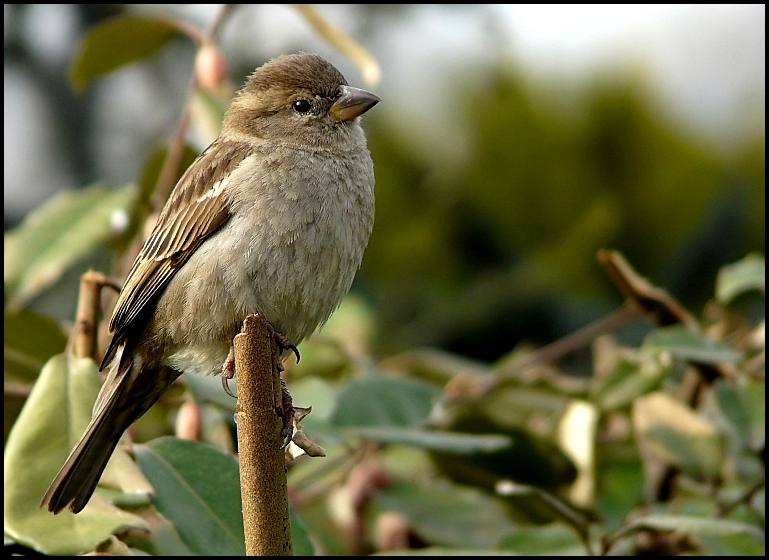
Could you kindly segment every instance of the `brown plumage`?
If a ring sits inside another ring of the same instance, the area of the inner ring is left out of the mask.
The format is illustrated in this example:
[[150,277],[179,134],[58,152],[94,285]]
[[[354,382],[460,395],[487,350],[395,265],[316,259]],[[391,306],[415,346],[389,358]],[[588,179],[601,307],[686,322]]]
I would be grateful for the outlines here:
[[374,201],[373,166],[358,117],[380,101],[375,95],[349,86],[337,69],[316,54],[280,56],[256,70],[231,103],[225,115],[220,135],[193,163],[178,182],[127,277],[110,321],[113,338],[101,364],[110,369],[96,402],[91,423],[44,495],[42,504],[56,514],[67,506],[76,513],[86,506],[123,431],[148,410],[172,382],[183,372],[217,374],[227,359],[232,340],[247,314],[258,313],[286,339],[297,345],[328,319],[352,284],[373,225]]

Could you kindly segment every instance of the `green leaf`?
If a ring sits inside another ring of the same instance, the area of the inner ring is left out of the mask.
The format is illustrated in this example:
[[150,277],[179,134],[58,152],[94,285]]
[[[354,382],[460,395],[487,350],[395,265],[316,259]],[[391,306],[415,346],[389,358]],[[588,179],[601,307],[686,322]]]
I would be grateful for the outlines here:
[[666,461],[699,478],[712,479],[719,475],[725,458],[725,438],[710,421],[694,412],[679,401],[663,392],[656,392],[640,398],[634,402],[632,413],[632,422],[642,448],[662,457]]
[[[196,403],[212,403],[228,413],[232,416],[235,410],[235,405],[237,401],[223,391],[221,378],[217,376],[197,375],[184,375],[186,385],[190,390]],[[231,386],[236,387],[235,382]]]
[[511,438],[501,435],[488,435],[462,434],[450,432],[440,432],[392,426],[352,427],[345,431],[366,439],[387,443],[413,445],[421,448],[458,454],[483,453],[498,451],[511,446]]
[[75,516],[68,509],[55,516],[39,506],[46,489],[90,419],[90,412],[101,383],[101,378],[94,362],[89,359],[78,359],[60,353],[47,362],[7,440],[4,458],[4,533],[16,541],[48,555],[70,555],[90,551],[120,528],[131,527],[147,529],[147,525],[141,518],[117,509],[97,493],[83,510]]
[[[337,390],[335,386],[321,378],[309,376],[290,381],[289,387],[295,406],[312,407],[312,413],[301,422],[305,428],[318,424],[328,424],[333,413],[337,397]],[[301,359],[304,361],[304,352]]]
[[[197,555],[245,555],[245,550],[238,464],[234,457],[205,444],[168,437],[163,437],[136,448],[137,459],[142,469],[155,488],[154,503],[159,513],[172,523],[185,545]],[[295,555],[313,554],[313,548],[304,526],[290,509],[292,541]]]
[[6,310],[4,314],[4,368],[5,380],[26,380],[30,381],[36,379],[43,365],[56,354],[64,351],[67,340],[66,334],[58,323],[53,319],[25,310],[15,312]]
[[85,38],[69,70],[70,83],[77,93],[83,93],[92,79],[106,74],[122,66],[152,55],[165,45],[173,36],[180,32],[179,28],[169,21],[152,17],[129,14],[124,14],[104,21],[92,28]]
[[576,533],[566,525],[559,523],[553,523],[543,526],[535,526],[529,525],[516,528],[512,533],[500,541],[500,547],[505,550],[513,551],[521,555],[545,555],[549,556],[580,555],[585,553],[585,549]]
[[703,334],[696,333],[680,325],[673,326],[658,328],[651,332],[645,337],[641,350],[649,352],[669,352],[678,358],[707,364],[717,364],[725,362],[736,362],[743,358],[743,353],[734,350],[726,345],[714,340]]
[[596,467],[596,503],[595,508],[598,514],[604,521],[604,529],[611,531],[617,530],[623,525],[625,516],[638,504],[643,502],[643,483],[644,477],[643,466],[640,459],[636,455],[636,446],[601,445],[599,449],[598,460]]
[[733,533],[718,535],[714,535],[699,533],[698,538],[701,549],[706,555],[727,557],[756,556],[760,557],[765,556],[766,552],[765,547],[765,542],[763,538],[747,537],[738,530]]
[[727,384],[721,379],[716,379],[713,385],[713,397],[720,411],[741,436],[744,437],[750,428],[750,420],[746,412],[743,408],[735,387],[731,384]]
[[570,403],[569,397],[562,392],[546,386],[533,384],[529,387],[509,378],[487,392],[475,403],[471,398],[469,407],[462,404],[461,398],[457,406],[446,406],[446,413],[441,420],[458,431],[478,432],[476,416],[481,416],[490,420],[498,428],[493,430],[484,429],[483,432],[495,432],[499,429],[509,429],[528,428],[534,420],[538,423],[538,429],[544,434],[556,429],[562,415]]
[[245,551],[238,465],[234,457],[225,454],[208,445],[164,436],[145,445],[137,446],[136,453],[138,464],[155,489],[153,501],[158,511],[173,524],[184,542],[197,555],[245,555]]
[[375,503],[382,509],[401,513],[408,519],[411,527],[422,537],[432,544],[468,548],[493,548],[506,535],[510,534],[514,527],[501,503],[487,494],[474,489],[448,483],[426,483],[405,483],[397,484],[384,491],[377,492],[374,496]]
[[150,529],[144,538],[135,544],[136,548],[143,550],[154,556],[192,556],[193,553],[188,546],[184,543],[173,525],[166,519],[156,511],[151,511],[151,515],[146,512],[142,512],[150,525]]
[[719,518],[706,518],[661,514],[654,514],[635,519],[626,529],[630,531],[641,529],[651,529],[661,531],[681,531],[703,537],[718,538],[735,536],[750,540],[757,544],[762,545],[764,541],[764,533],[758,527],[735,521]]
[[190,122],[198,136],[204,144],[212,142],[220,133],[224,114],[232,99],[232,92],[225,88],[221,88],[214,92],[206,91],[202,88],[196,88],[190,99]]
[[294,556],[310,556],[315,555],[315,550],[306,527],[302,521],[298,516],[292,507],[289,508],[291,526],[292,548]]
[[435,546],[431,546],[424,548],[387,551],[387,556],[407,556],[430,557],[447,557],[460,556],[464,557],[473,556],[519,556],[516,552],[493,549],[463,548]]
[[67,269],[89,254],[97,247],[116,235],[113,221],[118,212],[128,213],[136,198],[136,187],[129,185],[119,189],[108,189],[102,186],[94,186],[58,195],[30,214],[19,227],[6,234],[5,239],[4,276],[8,307],[21,307],[56,282]]
[[765,441],[765,383],[754,379],[745,377],[736,379],[732,384],[719,379],[714,383],[713,394],[717,406],[735,429],[743,441],[750,449],[757,450],[763,446]]
[[586,540],[588,537],[590,521],[588,517],[554,494],[542,490],[534,486],[516,483],[510,480],[502,480],[496,487],[497,494],[508,497],[523,496],[528,496],[539,502],[540,507],[550,510],[556,517],[562,520],[570,526],[580,535]]
[[352,381],[338,395],[337,406],[332,416],[332,423],[338,427],[361,426],[413,426],[427,419],[433,404],[440,394],[439,390],[429,384],[406,378],[390,378],[376,375]]
[[623,348],[614,348],[610,343],[602,346],[602,355],[595,357],[596,368],[590,384],[591,399],[604,411],[611,411],[621,409],[632,403],[636,398],[659,388],[670,372],[670,363],[660,359],[658,355],[650,357],[634,350]]
[[765,431],[766,427],[765,412],[766,405],[765,386],[765,380],[749,378],[739,388],[739,392],[740,400],[750,420],[750,427],[747,433],[747,444],[754,450],[759,450],[765,446]]
[[716,299],[723,303],[728,303],[740,294],[752,290],[758,290],[765,293],[765,259],[761,254],[751,253],[738,262],[722,267],[719,271],[716,282]]

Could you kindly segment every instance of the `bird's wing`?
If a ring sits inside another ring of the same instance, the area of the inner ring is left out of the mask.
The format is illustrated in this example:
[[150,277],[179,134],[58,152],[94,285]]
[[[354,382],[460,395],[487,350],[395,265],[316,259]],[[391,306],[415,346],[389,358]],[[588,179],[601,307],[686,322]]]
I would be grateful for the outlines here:
[[110,362],[120,344],[125,338],[131,324],[138,316],[149,309],[168,283],[205,239],[225,223],[230,216],[227,196],[223,194],[232,171],[251,153],[249,146],[241,142],[215,140],[193,163],[182,176],[163,209],[149,237],[145,242],[127,277],[115,306],[109,326],[114,336],[101,364],[102,368]]

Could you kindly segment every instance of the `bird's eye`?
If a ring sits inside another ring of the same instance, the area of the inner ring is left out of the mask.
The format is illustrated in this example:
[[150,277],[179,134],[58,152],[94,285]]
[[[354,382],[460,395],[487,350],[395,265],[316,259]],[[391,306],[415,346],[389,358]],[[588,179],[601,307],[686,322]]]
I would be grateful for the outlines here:
[[292,106],[295,111],[299,113],[307,113],[311,108],[310,102],[304,99],[299,99],[293,102]]

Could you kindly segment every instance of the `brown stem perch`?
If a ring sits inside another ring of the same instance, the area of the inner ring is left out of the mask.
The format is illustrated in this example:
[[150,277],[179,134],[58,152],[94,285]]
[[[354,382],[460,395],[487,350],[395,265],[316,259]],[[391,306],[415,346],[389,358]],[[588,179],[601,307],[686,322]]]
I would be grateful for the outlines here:
[[280,402],[280,374],[278,369],[279,351],[266,322],[259,316],[249,315],[244,322],[242,331],[234,338],[238,399],[236,409],[237,434],[240,466],[240,475],[246,550],[247,555],[293,555],[288,505],[285,463],[280,432],[282,423],[276,411]]

